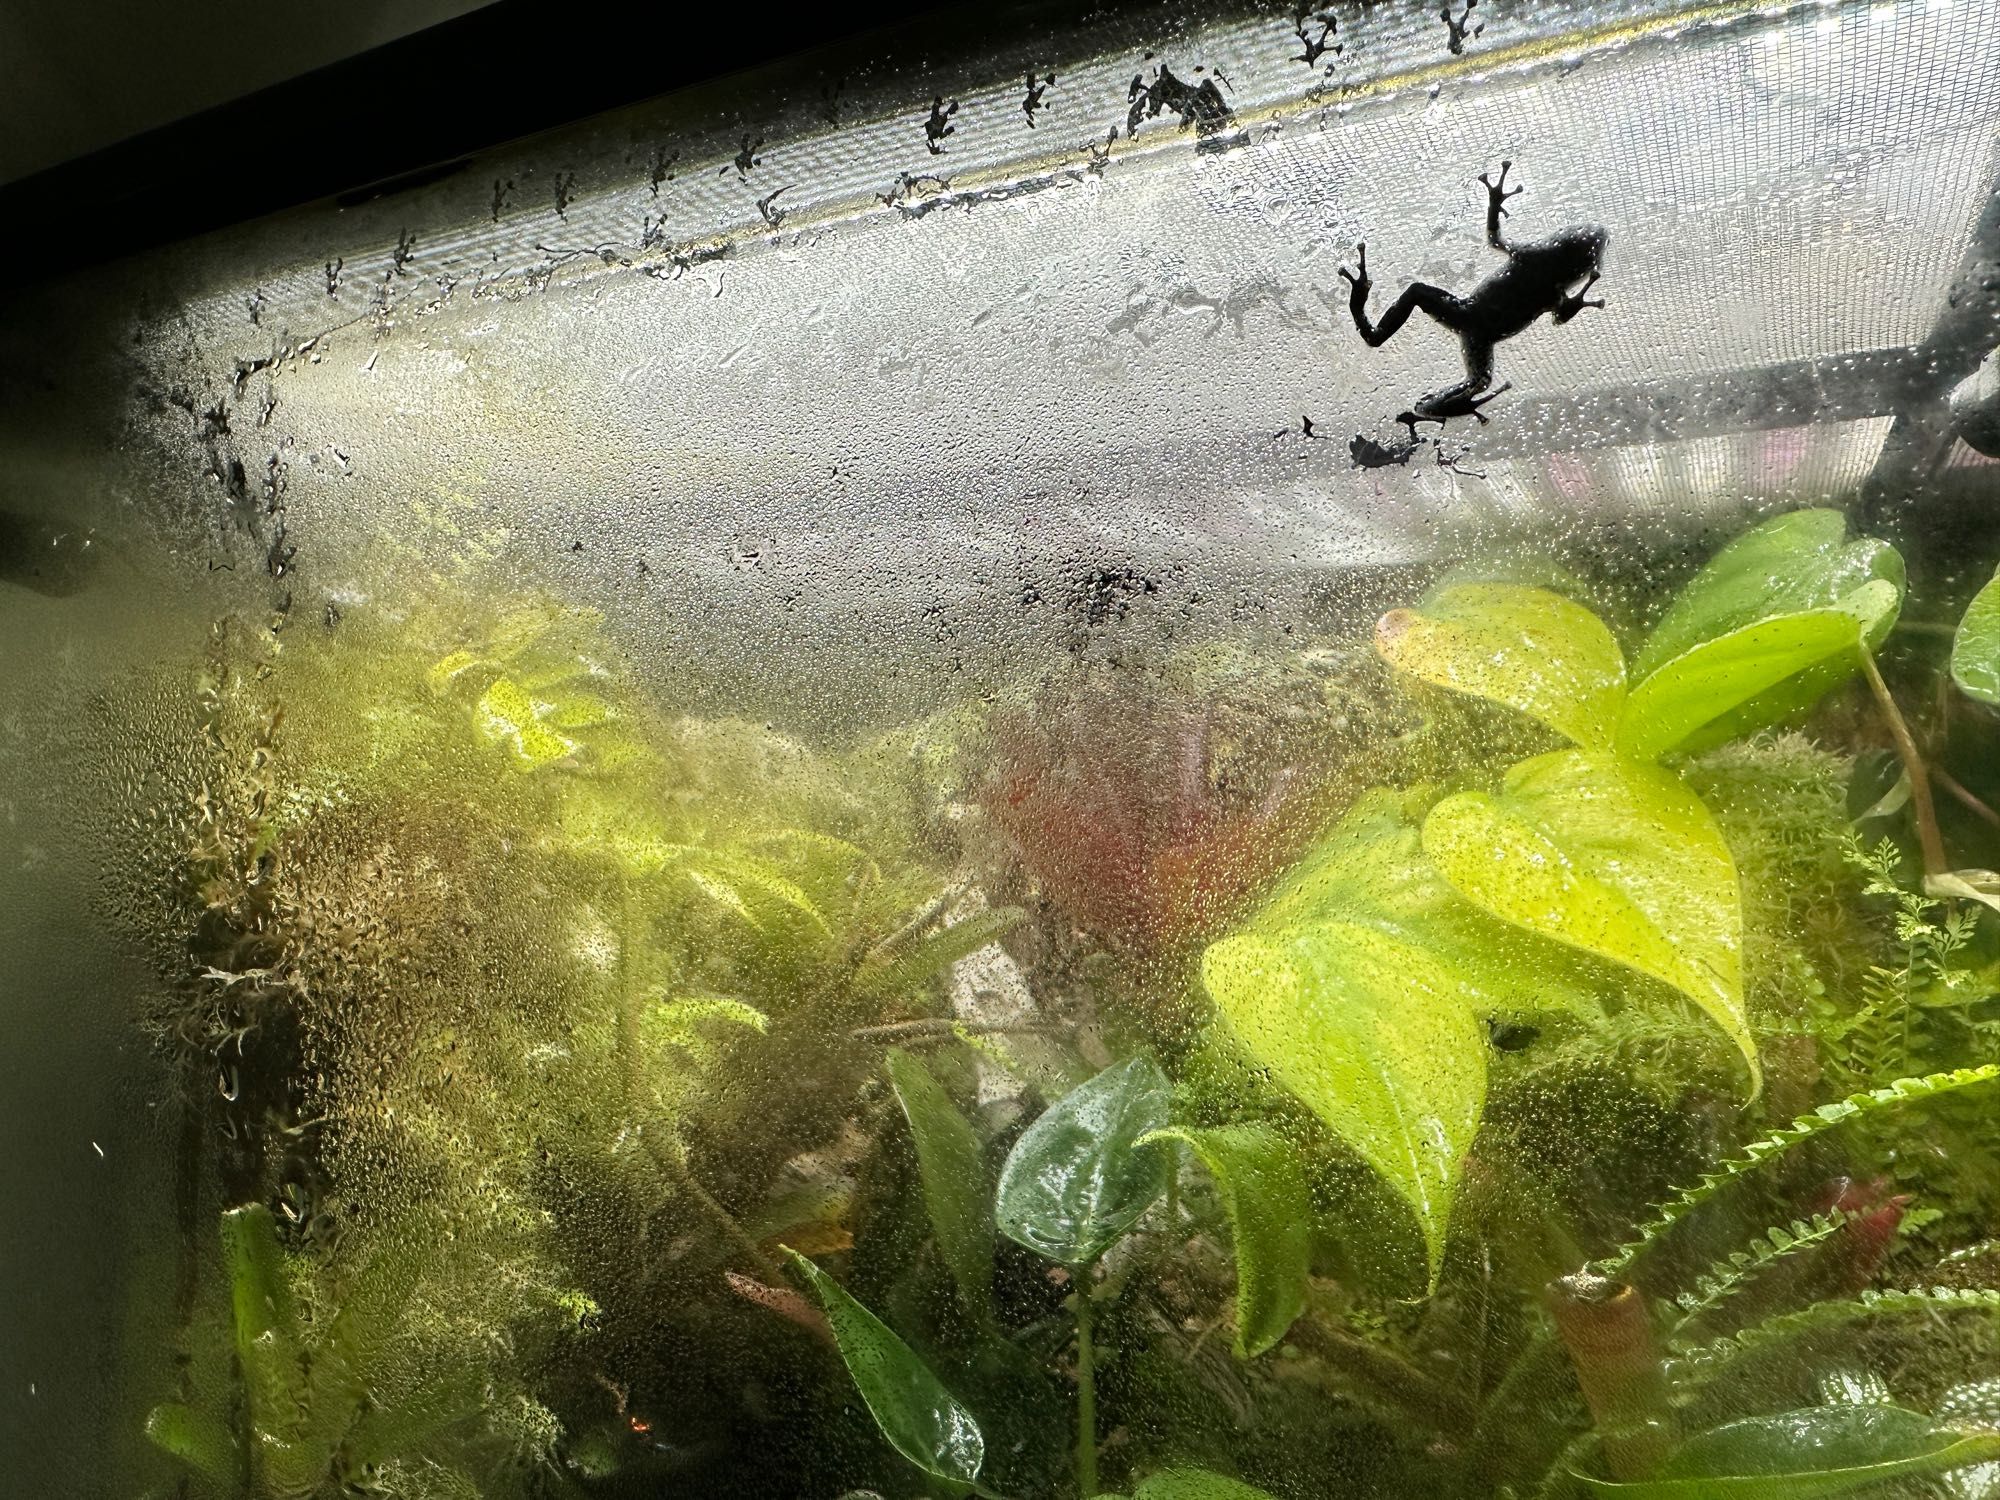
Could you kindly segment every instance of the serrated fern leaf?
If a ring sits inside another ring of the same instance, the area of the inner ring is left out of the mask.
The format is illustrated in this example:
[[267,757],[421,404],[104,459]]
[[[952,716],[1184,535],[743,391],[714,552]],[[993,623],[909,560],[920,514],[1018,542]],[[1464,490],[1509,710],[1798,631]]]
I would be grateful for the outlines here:
[[1673,1303],[1681,1315],[1667,1332],[1670,1347],[1683,1347],[1687,1342],[1687,1332],[1694,1323],[1721,1307],[1764,1271],[1786,1257],[1804,1252],[1832,1237],[1860,1215],[1837,1210],[1772,1228],[1711,1266],[1697,1278],[1693,1289],[1675,1296]]
[[1590,1267],[1596,1274],[1623,1280],[1639,1257],[1683,1219],[1755,1167],[1828,1130],[1869,1114],[1999,1079],[2000,1065],[1990,1065],[1903,1078],[1885,1086],[1846,1097],[1795,1118],[1789,1125],[1743,1148],[1741,1155],[1726,1161],[1659,1207],[1654,1218],[1642,1226],[1633,1239]]
[[1823,1301],[1793,1312],[1781,1314],[1728,1336],[1691,1348],[1668,1363],[1668,1374],[1682,1400],[1742,1360],[1761,1355],[1803,1336],[1875,1318],[1954,1312],[1982,1312],[2000,1317],[2000,1290],[1934,1287],[1863,1292],[1855,1298]]

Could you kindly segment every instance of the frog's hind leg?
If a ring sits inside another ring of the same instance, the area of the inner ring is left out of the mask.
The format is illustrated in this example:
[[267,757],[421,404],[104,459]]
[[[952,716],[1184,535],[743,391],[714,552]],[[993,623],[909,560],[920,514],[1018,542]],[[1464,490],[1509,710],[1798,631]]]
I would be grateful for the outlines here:
[[1467,378],[1460,383],[1422,397],[1415,403],[1411,413],[1417,420],[1443,422],[1452,417],[1471,416],[1483,424],[1490,420],[1480,408],[1511,387],[1510,381],[1489,391],[1493,373],[1492,345],[1467,341],[1464,346]]

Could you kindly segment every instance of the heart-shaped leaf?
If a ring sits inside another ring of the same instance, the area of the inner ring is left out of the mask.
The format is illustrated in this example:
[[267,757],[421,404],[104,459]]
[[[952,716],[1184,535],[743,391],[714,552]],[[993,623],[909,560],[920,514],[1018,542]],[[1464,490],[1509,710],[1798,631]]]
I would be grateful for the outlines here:
[[1546,590],[1501,583],[1463,583],[1439,589],[1420,608],[1393,610],[1381,617],[1376,630],[1377,651],[1395,667],[1421,680],[1513,707],[1586,748],[1608,748],[1626,695],[1623,657],[1608,629],[1591,610]]
[[1486,1088],[1485,1030],[1471,1008],[1465,977],[1437,953],[1378,928],[1351,922],[1325,921],[1282,937],[1243,933],[1212,945],[1203,956],[1203,980],[1236,1034],[1294,1094],[1379,1173],[1410,1206],[1423,1233],[1432,1284],[1441,1264],[1450,1210],[1464,1160],[1481,1118]]
[[1873,1486],[1894,1478],[1936,1473],[2000,1456],[2000,1433],[1968,1434],[1936,1426],[1930,1417],[1890,1405],[1835,1405],[1747,1419],[1708,1431],[1684,1444],[1651,1480],[1621,1483],[1583,1477],[1592,1493],[1621,1500],[1817,1500]]
[[990,1321],[995,1223],[979,1143],[973,1129],[929,1071],[915,1057],[898,1049],[889,1051],[887,1068],[912,1134],[924,1196],[940,1257],[957,1285],[968,1313],[982,1323]]
[[[1638,655],[1633,672],[1636,684],[1618,744],[1629,753],[1648,755],[1706,748],[1801,715],[1858,668],[1857,644],[1878,645],[1894,624],[1905,582],[1904,562],[1894,548],[1872,538],[1846,539],[1846,520],[1838,511],[1811,509],[1783,514],[1754,528],[1723,549],[1679,594]],[[1830,619],[1792,629],[1773,628],[1779,621],[1833,611],[1850,618],[1852,626]]]
[[[1648,761],[1677,748],[1701,748],[1746,734],[1809,706],[1854,670],[1865,621],[1853,611],[1832,608],[1778,615],[1702,643],[1668,661],[1633,688],[1617,731],[1617,747],[1626,754]],[[1866,609],[1895,604],[1892,586],[1877,580],[1857,591],[1857,605]]]
[[1677,778],[1655,767],[1603,753],[1564,751],[1533,758],[1511,768],[1499,793],[1461,792],[1436,804],[1423,826],[1423,850],[1458,893],[1494,916],[1662,980],[1689,997],[1723,1028],[1747,1059],[1754,1089],[1762,1081],[1743,997],[1740,894],[1730,853],[1707,809]]
[[1190,1147],[1214,1180],[1230,1222],[1237,1264],[1235,1352],[1240,1359],[1254,1358],[1276,1345],[1305,1307],[1310,1245],[1310,1205],[1303,1171],[1294,1147],[1276,1130],[1265,1124],[1236,1124],[1204,1129],[1171,1127],[1142,1138],[1141,1145],[1174,1138]]
[[1954,682],[1967,695],[1987,704],[2000,705],[2000,572],[1974,596],[1954,636],[1949,670]]
[[1165,1189],[1167,1159],[1161,1149],[1136,1145],[1139,1138],[1166,1125],[1171,1087],[1156,1065],[1144,1057],[1134,1057],[1103,1071],[1071,1091],[1037,1118],[1017,1141],[1001,1170],[995,1216],[1002,1234],[1046,1257],[1072,1267],[1090,1265],[1131,1227]]
[[788,1249],[790,1261],[811,1286],[825,1312],[841,1356],[878,1427],[897,1452],[931,1476],[966,1487],[974,1487],[984,1459],[984,1438],[974,1416],[948,1392],[930,1369],[898,1335],[809,1260]]
[[[1776,616],[1839,606],[1876,579],[1891,584],[1899,600],[1906,579],[1901,557],[1890,545],[1872,538],[1846,539],[1846,518],[1831,509],[1806,509],[1779,515],[1751,529],[1726,546],[1680,591],[1632,664],[1634,679],[1643,680],[1670,660],[1704,642]],[[1871,617],[1865,632],[1871,645],[1879,642],[1894,621],[1891,614]]]
[[1422,854],[1417,829],[1404,815],[1394,792],[1368,794],[1293,870],[1246,928],[1206,950],[1203,981],[1239,1041],[1336,1134],[1372,1166],[1408,1205],[1422,1230],[1432,1282],[1441,1262],[1453,1194],[1483,1109],[1487,1062],[1484,1014],[1589,1005],[1588,991],[1558,948],[1488,916],[1455,894]]

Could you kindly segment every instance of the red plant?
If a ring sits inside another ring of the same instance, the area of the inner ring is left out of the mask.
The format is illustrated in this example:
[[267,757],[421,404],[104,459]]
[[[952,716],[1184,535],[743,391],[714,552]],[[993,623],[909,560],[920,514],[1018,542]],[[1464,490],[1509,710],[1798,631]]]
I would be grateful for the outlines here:
[[1137,700],[1109,695],[1041,706],[1004,722],[995,732],[995,769],[981,800],[1045,895],[1085,932],[1126,951],[1157,952],[1209,940],[1241,917],[1256,894],[1305,846],[1317,828],[1328,782],[1323,770],[1283,744],[1292,737],[1229,704]]

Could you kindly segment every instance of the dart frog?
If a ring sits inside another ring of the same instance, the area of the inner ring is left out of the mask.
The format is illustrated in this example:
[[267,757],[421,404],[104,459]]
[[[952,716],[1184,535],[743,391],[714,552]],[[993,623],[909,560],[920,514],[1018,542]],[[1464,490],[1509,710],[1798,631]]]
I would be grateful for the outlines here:
[[1507,264],[1464,297],[1419,281],[1408,286],[1372,325],[1366,311],[1372,283],[1368,273],[1365,243],[1357,247],[1358,269],[1339,268],[1339,274],[1351,284],[1350,308],[1356,327],[1369,347],[1380,347],[1402,327],[1412,312],[1419,309],[1460,338],[1465,364],[1466,380],[1424,396],[1395,420],[1410,423],[1470,415],[1482,423],[1489,420],[1479,408],[1511,387],[1508,382],[1491,391],[1494,347],[1548,313],[1555,324],[1564,324],[1585,308],[1603,308],[1605,301],[1585,296],[1599,278],[1599,268],[1610,237],[1606,228],[1577,225],[1539,243],[1511,244],[1502,237],[1501,220],[1510,214],[1505,202],[1525,189],[1505,186],[1511,163],[1503,160],[1497,182],[1482,172],[1478,180],[1488,188],[1487,243],[1507,255]]

